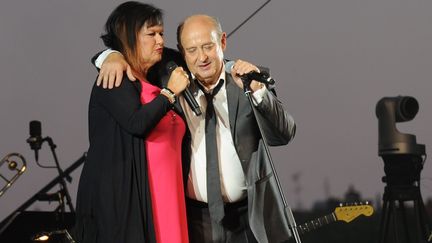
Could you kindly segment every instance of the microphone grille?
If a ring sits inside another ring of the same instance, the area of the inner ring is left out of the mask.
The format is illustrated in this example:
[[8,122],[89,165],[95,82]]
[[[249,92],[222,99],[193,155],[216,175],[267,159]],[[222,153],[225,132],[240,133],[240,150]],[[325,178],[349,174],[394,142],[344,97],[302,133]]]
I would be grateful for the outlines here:
[[32,120],[34,121],[30,121],[29,126],[29,128],[30,136],[33,137],[41,136],[41,122],[36,120]]
[[229,73],[230,73],[235,63],[234,61],[227,61],[229,62],[225,63],[225,71]]
[[169,61],[166,66],[166,69],[169,74],[176,68],[179,66],[173,61]]

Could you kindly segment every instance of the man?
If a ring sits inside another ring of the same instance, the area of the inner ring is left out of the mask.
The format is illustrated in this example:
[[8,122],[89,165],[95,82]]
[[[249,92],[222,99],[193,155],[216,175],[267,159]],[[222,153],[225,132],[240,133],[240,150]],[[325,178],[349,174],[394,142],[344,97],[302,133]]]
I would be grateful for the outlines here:
[[[189,129],[185,144],[187,156],[184,169],[190,242],[227,242],[231,243],[254,242],[283,242],[288,240],[290,233],[283,203],[276,186],[275,180],[269,164],[257,123],[250,104],[243,92],[243,82],[239,76],[253,71],[260,72],[257,67],[247,62],[239,60],[235,62],[231,72],[225,72],[223,53],[226,48],[226,33],[223,32],[217,19],[206,15],[194,15],[187,18],[178,28],[177,34],[178,46],[192,75],[196,81],[189,88],[205,114],[196,116],[183,98],[179,96],[179,102]],[[282,106],[270,88],[254,80],[249,84],[257,112],[257,118],[261,121],[265,136],[269,144],[274,146],[287,144],[295,135],[295,122]],[[121,75],[128,66],[123,59],[118,60],[119,56],[112,55],[111,60],[103,64],[98,81],[110,81],[108,85],[104,82],[104,86],[112,87],[115,80],[121,80]],[[216,125],[211,128],[212,119],[211,113],[215,113]],[[216,160],[216,166],[210,162]],[[213,145],[211,138],[216,140]],[[216,170],[217,176],[213,176]]]

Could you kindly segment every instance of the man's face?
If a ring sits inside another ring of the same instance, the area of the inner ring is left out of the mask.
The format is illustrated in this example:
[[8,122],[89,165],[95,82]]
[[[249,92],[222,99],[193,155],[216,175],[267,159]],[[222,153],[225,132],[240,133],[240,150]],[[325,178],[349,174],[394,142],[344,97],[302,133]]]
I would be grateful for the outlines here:
[[209,87],[217,82],[222,71],[223,59],[223,52],[226,47],[226,34],[224,33],[220,36],[218,36],[215,26],[209,21],[206,19],[194,18],[185,22],[181,34],[181,38],[180,38],[186,63],[189,69],[204,86]]

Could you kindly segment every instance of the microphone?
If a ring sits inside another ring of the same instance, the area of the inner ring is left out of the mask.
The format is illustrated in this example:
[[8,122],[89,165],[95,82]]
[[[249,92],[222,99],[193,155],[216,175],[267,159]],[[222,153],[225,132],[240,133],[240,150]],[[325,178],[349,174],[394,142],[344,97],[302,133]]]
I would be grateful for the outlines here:
[[36,120],[34,120],[29,123],[29,130],[30,136],[27,140],[27,142],[30,145],[31,149],[35,151],[35,160],[38,161],[38,150],[42,149],[41,148],[42,141],[41,132],[41,122]]
[[[201,115],[202,113],[198,104],[196,100],[188,88],[187,88],[183,91],[183,95],[185,99],[189,106],[195,114],[197,116]],[[168,74],[171,74],[174,69],[178,67],[178,65],[173,61],[169,61],[166,67]]]
[[[249,80],[250,81],[255,80],[262,83],[270,85],[276,84],[275,83],[274,79],[270,77],[269,73],[265,71],[259,72],[255,71],[251,71],[251,72],[241,75],[239,75],[239,77],[245,80]],[[225,71],[230,73],[235,63],[234,61],[230,61],[225,64]]]

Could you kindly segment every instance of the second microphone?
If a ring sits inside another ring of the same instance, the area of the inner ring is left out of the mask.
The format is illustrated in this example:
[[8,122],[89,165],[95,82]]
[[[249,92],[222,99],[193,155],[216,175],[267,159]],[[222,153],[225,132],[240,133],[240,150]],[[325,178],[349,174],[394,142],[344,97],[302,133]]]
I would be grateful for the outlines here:
[[[195,114],[197,116],[201,115],[202,113],[198,104],[194,97],[188,88],[187,88],[183,91],[183,95],[185,99],[189,106]],[[169,63],[168,61],[166,68],[167,69],[169,76],[173,70],[179,66],[175,63],[176,62],[171,61]]]

